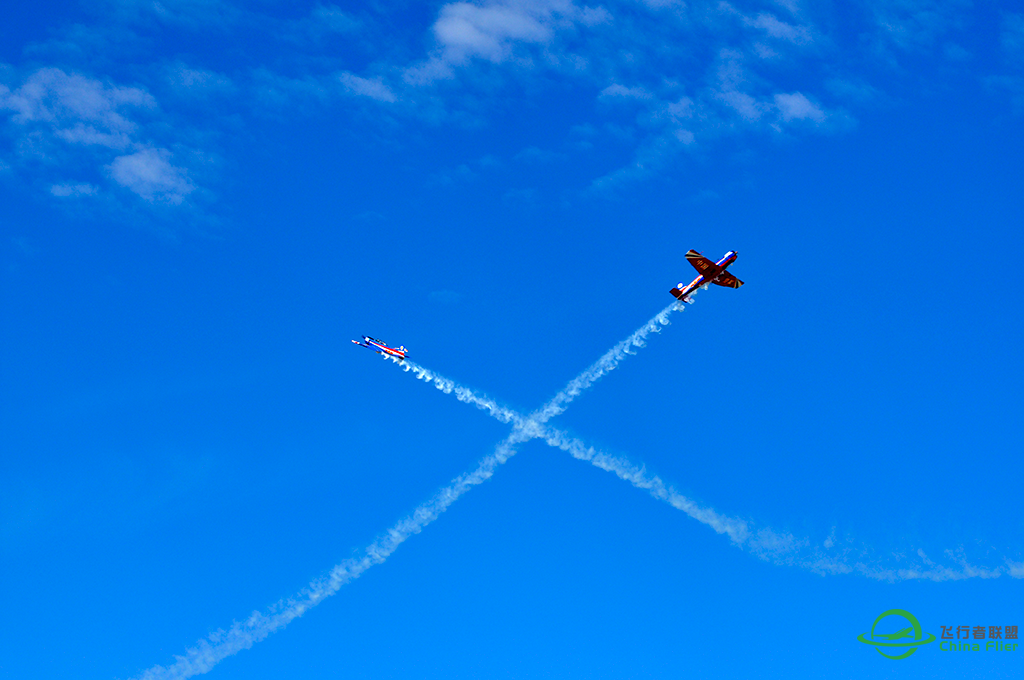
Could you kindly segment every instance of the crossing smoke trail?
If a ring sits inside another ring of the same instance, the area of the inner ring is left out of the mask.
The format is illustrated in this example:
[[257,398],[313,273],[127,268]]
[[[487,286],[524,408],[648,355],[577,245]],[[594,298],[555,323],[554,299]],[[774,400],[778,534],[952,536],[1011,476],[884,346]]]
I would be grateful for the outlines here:
[[[976,567],[949,550],[945,553],[960,566],[959,570],[937,564],[919,550],[920,566],[898,569],[874,566],[862,559],[851,562],[849,549],[834,556],[805,540],[767,528],[755,530],[751,523],[702,507],[628,460],[603,453],[559,431],[543,427],[546,422],[560,413],[577,397],[644,344],[647,337],[669,323],[670,312],[678,306],[668,306],[571,381],[545,405],[527,417],[411,361],[397,362],[404,370],[444,392],[485,411],[502,422],[514,424],[512,432],[474,470],[459,477],[364,549],[360,557],[344,561],[295,595],[232,625],[228,631],[216,631],[167,667],[156,666],[137,676],[139,680],[181,680],[210,671],[219,661],[255,644],[299,617],[376,564],[382,563],[409,537],[421,531],[466,492],[490,478],[498,466],[516,454],[516,445],[537,438],[601,469],[609,471],[731,539],[732,543],[774,564],[798,566],[823,575],[856,572],[873,579],[889,581],[916,579],[943,581],[977,577],[992,578],[1007,574],[1014,578],[1024,578],[1024,564],[1006,560],[1006,565],[993,568]],[[831,535],[821,546],[829,549],[836,543]]]
[[501,406],[492,400],[412,362],[387,355],[383,357],[397,364],[407,372],[412,372],[420,379],[430,383],[446,394],[453,394],[461,401],[473,404],[504,423],[514,423],[518,428],[529,429],[531,424],[542,424],[562,413],[574,399],[591,387],[597,380],[616,368],[627,356],[635,354],[634,348],[644,348],[649,335],[660,332],[662,328],[670,323],[669,317],[672,311],[684,309],[680,303],[674,302],[657,314],[624,340],[618,343],[604,355],[572,380],[543,406],[526,418],[512,410]]
[[922,550],[916,551],[918,563],[894,569],[871,559],[867,549],[836,548],[834,536],[818,543],[767,527],[757,528],[749,521],[727,516],[699,504],[679,493],[656,476],[626,459],[601,452],[562,432],[545,428],[544,423],[564,411],[573,400],[633,352],[631,347],[642,347],[648,335],[666,325],[674,304],[661,311],[628,338],[618,344],[569,383],[546,404],[526,418],[469,389],[409,362],[406,371],[415,371],[418,378],[431,382],[444,393],[454,393],[460,400],[477,406],[502,422],[514,424],[513,432],[499,445],[511,447],[536,438],[577,458],[613,474],[708,526],[718,533],[727,535],[735,546],[776,565],[800,567],[821,575],[857,573],[872,579],[892,582],[906,580],[946,581],[977,577],[992,578],[1005,574],[1015,578],[1024,578],[1024,564],[1006,560],[1006,565],[989,568],[974,566],[952,551],[946,551],[946,556],[958,564],[958,568],[944,566],[931,561]]
[[579,375],[534,414],[527,418],[474,391],[408,360],[399,362],[395,357],[384,356],[446,394],[453,394],[461,401],[472,404],[504,423],[514,423],[513,431],[472,472],[462,475],[364,549],[361,557],[344,561],[333,568],[327,575],[314,580],[299,593],[268,608],[267,613],[255,612],[244,621],[236,622],[226,631],[216,631],[180,656],[169,666],[155,666],[138,675],[136,680],[183,680],[209,671],[222,660],[254,645],[332,595],[374,565],[382,563],[406,540],[432,522],[463,494],[490,478],[496,468],[516,454],[515,445],[543,435],[542,423],[564,411],[568,404],[630,354],[633,347],[643,347],[647,336],[666,325],[674,304],[662,311]]

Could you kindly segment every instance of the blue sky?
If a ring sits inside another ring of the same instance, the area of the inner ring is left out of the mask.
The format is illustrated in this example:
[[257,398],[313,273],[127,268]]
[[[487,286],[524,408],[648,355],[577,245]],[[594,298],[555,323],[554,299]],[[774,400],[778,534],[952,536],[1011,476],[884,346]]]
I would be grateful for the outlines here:
[[[1021,482],[1021,216],[1024,212],[1024,14],[991,2],[573,2],[569,0],[361,4],[103,1],[16,4],[0,23],[0,344],[0,556],[3,566],[0,678],[30,678],[341,678],[1018,677],[1023,653],[947,654],[931,644],[906,661],[889,661],[855,640],[883,610],[905,608],[936,636],[942,626],[1024,624]],[[743,289],[701,291],[686,311],[667,310],[670,287],[695,275],[682,255],[693,247],[714,258],[734,248]],[[407,371],[347,342],[365,333],[407,346],[417,369]],[[547,421],[535,413],[580,375],[586,387]]]

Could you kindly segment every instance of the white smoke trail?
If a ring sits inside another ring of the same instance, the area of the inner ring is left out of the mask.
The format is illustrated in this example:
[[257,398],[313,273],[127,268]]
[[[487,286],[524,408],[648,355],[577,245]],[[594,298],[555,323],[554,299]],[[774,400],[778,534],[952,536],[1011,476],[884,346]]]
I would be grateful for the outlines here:
[[459,401],[472,404],[504,423],[514,422],[521,420],[521,416],[516,412],[500,405],[493,400],[472,390],[419,365],[407,359],[403,360],[387,355],[383,355],[386,360],[388,359],[402,367],[405,372],[413,372],[417,378],[427,383],[433,383],[436,388],[446,394],[454,394]]
[[[386,356],[442,391],[483,410],[500,421],[514,424],[512,432],[472,472],[462,475],[364,549],[362,557],[338,563],[326,576],[316,579],[295,596],[233,624],[229,630],[215,632],[179,657],[169,667],[156,666],[137,676],[139,680],[180,680],[208,672],[220,661],[266,638],[333,594],[375,564],[383,563],[408,537],[421,531],[467,491],[490,478],[497,467],[516,454],[515,445],[537,438],[611,473],[664,501],[721,534],[728,534],[733,544],[775,564],[795,565],[823,575],[856,572],[873,579],[890,581],[916,579],[943,581],[977,577],[992,578],[1007,574],[1014,578],[1024,578],[1024,564],[1005,559],[1006,565],[993,568],[976,567],[949,550],[946,554],[960,565],[959,570],[933,563],[921,550],[916,551],[924,566],[896,569],[874,566],[862,560],[850,564],[847,553],[831,555],[816,546],[805,556],[811,542],[766,528],[755,531],[749,522],[702,507],[626,459],[604,454],[561,432],[544,428],[544,423],[563,412],[573,400],[634,351],[630,349],[644,347],[647,336],[668,324],[671,311],[682,307],[674,302],[585,370],[537,411],[526,417],[444,377],[407,360],[403,362]],[[835,542],[831,535],[822,545],[828,550]]]
[[617,367],[624,358],[636,353],[630,349],[646,347],[646,339],[651,333],[660,332],[662,327],[670,323],[669,316],[673,310],[685,309],[680,303],[673,302],[624,340],[617,344],[597,361],[570,382],[546,404],[530,417],[541,424],[562,413],[573,400],[601,377]]
[[897,555],[896,559],[908,565],[893,569],[886,561],[872,559],[870,550],[863,546],[856,548],[848,545],[839,547],[833,534],[821,542],[815,542],[767,527],[755,528],[753,522],[721,514],[713,509],[701,506],[679,493],[656,476],[624,458],[610,455],[587,446],[581,441],[556,430],[546,429],[538,436],[545,442],[601,469],[610,472],[708,526],[718,533],[728,535],[733,545],[773,564],[803,568],[820,575],[858,573],[870,579],[891,582],[911,580],[927,580],[939,582],[972,578],[995,578],[1005,575],[1015,578],[1024,578],[1024,563],[1005,559],[1003,566],[981,567],[969,563],[964,555],[950,550],[943,551],[958,567],[945,566],[930,560],[920,548],[913,553],[917,556]]
[[155,666],[137,676],[138,680],[183,680],[209,671],[220,661],[252,646],[283,627],[338,591],[342,586],[358,577],[373,565],[382,563],[407,539],[435,520],[453,503],[466,492],[490,478],[496,468],[514,455],[516,450],[503,441],[496,448],[494,453],[484,458],[473,471],[462,475],[391,528],[362,551],[362,556],[339,563],[328,574],[313,581],[299,593],[270,607],[266,612],[255,612],[245,620],[235,623],[226,631],[220,630],[201,640],[183,656],[177,656],[174,663],[169,666]]
[[636,487],[647,491],[655,498],[663,501],[682,511],[694,519],[710,527],[720,534],[727,534],[735,544],[741,545],[750,538],[750,527],[746,521],[736,518],[725,516],[712,509],[702,507],[667,485],[657,476],[649,475],[644,467],[636,465],[623,458],[608,455],[585,445],[581,440],[569,437],[563,433],[556,430],[547,430],[541,436],[545,442],[568,453],[575,458],[589,462],[596,467],[612,473]]
[[822,575],[857,573],[871,579],[891,582],[909,580],[949,581],[970,578],[994,578],[1004,574],[1016,578],[1024,578],[1024,564],[1005,559],[1005,566],[979,567],[971,564],[961,555],[949,550],[945,552],[959,567],[949,567],[933,562],[919,549],[914,554],[918,557],[899,555],[900,561],[911,565],[893,569],[883,561],[871,559],[868,548],[836,547],[834,536],[818,543],[767,527],[756,528],[752,521],[724,515],[711,508],[701,506],[637,465],[624,458],[603,453],[564,433],[544,426],[547,421],[564,411],[569,404],[628,355],[636,353],[629,348],[644,346],[644,339],[667,323],[674,305],[665,309],[570,382],[546,404],[529,416],[525,417],[447,379],[414,365],[411,369],[423,373],[420,378],[434,380],[438,388],[486,411],[502,422],[515,424],[513,430],[501,445],[510,446],[537,439],[617,476],[711,528],[717,533],[727,535],[735,546],[771,563],[782,566],[795,566]]

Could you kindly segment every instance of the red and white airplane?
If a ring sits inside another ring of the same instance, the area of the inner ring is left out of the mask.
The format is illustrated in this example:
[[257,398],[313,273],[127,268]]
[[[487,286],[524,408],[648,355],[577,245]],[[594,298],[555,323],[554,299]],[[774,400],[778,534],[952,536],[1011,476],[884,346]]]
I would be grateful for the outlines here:
[[398,358],[400,360],[404,360],[407,355],[407,350],[403,345],[396,348],[388,346],[384,341],[367,336],[362,336],[362,342],[354,340],[350,341],[359,346],[368,348],[373,350],[380,354],[383,354]]
[[700,274],[688,285],[681,284],[670,290],[671,294],[682,302],[692,303],[691,294],[703,285],[706,289],[708,284],[713,283],[720,286],[738,288],[743,285],[742,281],[725,270],[737,259],[738,253],[730,250],[719,262],[714,262],[692,249],[685,254],[687,259]]

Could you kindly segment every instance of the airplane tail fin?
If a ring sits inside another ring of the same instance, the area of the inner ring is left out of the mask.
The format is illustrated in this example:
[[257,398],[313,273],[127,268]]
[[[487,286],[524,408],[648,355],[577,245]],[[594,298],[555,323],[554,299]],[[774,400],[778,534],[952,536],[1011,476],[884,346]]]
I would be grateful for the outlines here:
[[681,288],[675,287],[670,289],[670,293],[679,300],[688,304],[692,304],[694,302],[689,295],[684,295]]

